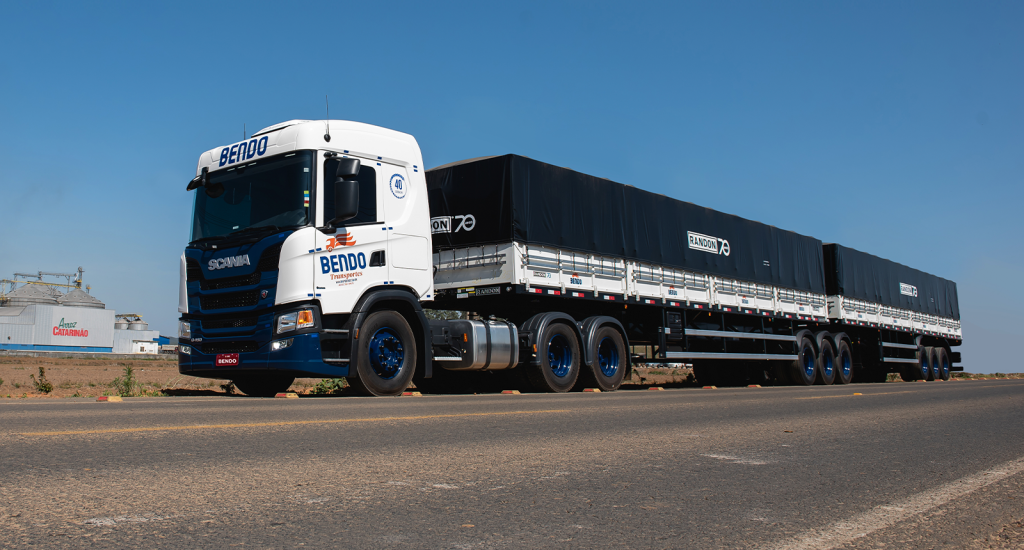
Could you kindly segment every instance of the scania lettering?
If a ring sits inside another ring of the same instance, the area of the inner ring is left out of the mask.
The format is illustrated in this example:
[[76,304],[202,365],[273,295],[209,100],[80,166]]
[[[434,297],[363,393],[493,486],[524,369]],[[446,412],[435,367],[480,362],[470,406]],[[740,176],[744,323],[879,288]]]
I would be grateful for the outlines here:
[[[638,364],[689,363],[702,384],[828,384],[883,380],[893,371],[910,380],[947,379],[961,357],[952,350],[962,342],[956,283],[865,253],[517,155],[475,158],[425,170],[418,142],[408,134],[355,122],[292,120],[263,129],[247,140],[203,152],[187,190],[194,193],[190,242],[179,260],[180,373],[231,380],[247,395],[270,395],[287,389],[296,377],[347,377],[356,390],[369,395],[397,395],[411,385],[436,392],[486,379],[534,391],[565,392],[589,387],[615,391]],[[424,308],[461,312],[463,319],[428,320]]]
[[208,270],[212,270],[244,266],[250,265],[248,255],[243,255],[210,260],[208,264]]

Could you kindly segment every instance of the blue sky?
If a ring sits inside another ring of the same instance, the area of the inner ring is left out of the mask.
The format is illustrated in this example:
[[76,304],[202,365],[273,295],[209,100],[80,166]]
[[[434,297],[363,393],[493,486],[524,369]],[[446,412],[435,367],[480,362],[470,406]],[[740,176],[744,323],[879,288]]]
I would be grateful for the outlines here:
[[120,312],[135,311],[167,335],[174,331],[179,256],[188,238],[191,198],[184,190],[202,150],[241,139],[242,133],[293,118],[324,118],[324,93],[331,96],[331,116],[398,129],[418,137],[427,167],[481,155],[517,153],[846,245],[958,281],[964,327],[966,368],[980,372],[1023,370],[1012,325],[1024,309],[1021,205],[1024,151],[1024,3],[1016,2],[788,2],[556,3],[347,2],[108,4],[7,2],[0,26],[0,116],[1,277],[24,271],[71,271],[82,265],[93,294]]

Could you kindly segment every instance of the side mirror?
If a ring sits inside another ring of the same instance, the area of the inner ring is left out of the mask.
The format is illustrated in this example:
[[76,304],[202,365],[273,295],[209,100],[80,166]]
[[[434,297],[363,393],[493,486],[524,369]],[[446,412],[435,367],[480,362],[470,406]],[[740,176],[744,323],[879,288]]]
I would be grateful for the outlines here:
[[349,179],[357,177],[360,171],[361,163],[359,159],[351,158],[338,159],[338,167],[336,171],[336,178]]
[[202,170],[200,175],[192,179],[186,187],[186,191],[190,191],[200,187],[206,186],[208,182],[208,167],[204,167]]
[[354,179],[358,176],[361,164],[359,159],[349,158],[338,159],[334,192],[335,218],[327,223],[332,226],[353,218],[358,214],[359,200],[359,182]]
[[349,220],[353,218],[358,214],[359,200],[359,185],[358,181],[338,180],[335,184],[335,218],[329,221],[330,225],[334,226],[341,222]]

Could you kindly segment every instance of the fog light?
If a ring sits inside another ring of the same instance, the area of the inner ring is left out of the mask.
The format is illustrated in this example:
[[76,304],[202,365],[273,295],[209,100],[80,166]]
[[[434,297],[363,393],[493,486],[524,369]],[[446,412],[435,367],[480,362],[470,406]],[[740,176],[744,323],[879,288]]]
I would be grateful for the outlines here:
[[189,355],[191,354],[191,350],[190,346],[186,345],[182,345],[178,347],[183,354]]
[[271,351],[275,351],[279,350],[284,349],[291,346],[293,342],[293,338],[287,338],[289,339],[280,340],[272,342],[271,347]]

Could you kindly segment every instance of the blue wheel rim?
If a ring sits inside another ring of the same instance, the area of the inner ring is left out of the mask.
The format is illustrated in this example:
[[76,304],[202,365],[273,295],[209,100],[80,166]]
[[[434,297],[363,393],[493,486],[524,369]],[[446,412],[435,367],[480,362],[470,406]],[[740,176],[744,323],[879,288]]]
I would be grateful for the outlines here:
[[404,360],[404,347],[401,339],[395,331],[389,327],[381,327],[371,337],[369,343],[369,361],[375,373],[384,380],[389,380],[398,375]]
[[553,374],[557,377],[561,378],[567,376],[571,370],[572,356],[572,351],[568,339],[564,336],[560,334],[555,334],[550,339],[548,343],[547,350],[549,366]]
[[824,377],[828,378],[833,376],[834,372],[834,356],[830,354],[822,356],[823,362],[822,360],[823,371]]
[[612,338],[604,337],[598,347],[598,360],[601,373],[606,377],[612,378],[619,369],[619,353]]
[[931,369],[931,364],[930,357],[924,356],[921,362],[921,373],[923,378],[927,379]]
[[809,379],[814,377],[815,373],[815,364],[813,350],[809,345],[802,348],[801,353],[801,364],[805,374]]
[[948,377],[949,368],[949,364],[948,360],[944,354],[939,363],[940,371],[942,378]]
[[842,375],[844,379],[848,379],[851,373],[852,369],[852,361],[849,353],[844,350],[841,354],[840,359],[840,367]]

